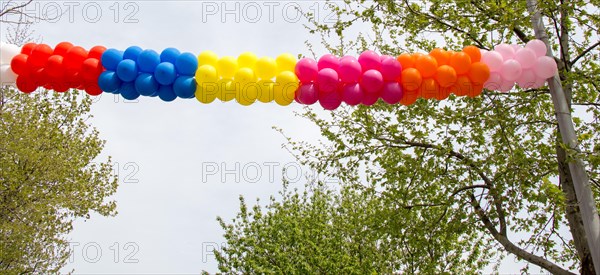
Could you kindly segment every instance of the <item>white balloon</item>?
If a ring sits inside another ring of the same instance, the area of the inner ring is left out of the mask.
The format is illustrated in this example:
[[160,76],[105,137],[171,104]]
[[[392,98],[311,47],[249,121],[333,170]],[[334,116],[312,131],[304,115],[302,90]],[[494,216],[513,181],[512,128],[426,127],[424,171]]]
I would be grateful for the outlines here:
[[0,68],[0,84],[4,85],[8,84],[12,84],[16,82],[17,75],[14,73],[10,67],[10,65],[1,65]]
[[18,46],[10,44],[4,44],[0,50],[0,65],[10,64],[13,57],[19,54],[20,53],[20,49]]

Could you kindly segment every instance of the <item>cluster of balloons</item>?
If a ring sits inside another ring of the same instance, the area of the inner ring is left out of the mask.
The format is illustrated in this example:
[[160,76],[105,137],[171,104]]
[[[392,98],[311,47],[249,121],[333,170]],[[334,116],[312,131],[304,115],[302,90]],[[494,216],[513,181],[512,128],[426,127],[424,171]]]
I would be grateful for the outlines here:
[[100,59],[106,48],[102,46],[98,46],[92,47],[89,51],[79,46],[75,46],[68,42],[61,42],[53,49],[49,45],[30,43],[24,45],[21,49],[20,53],[14,56],[11,61],[11,68],[14,73],[18,75],[16,79],[16,85],[19,90],[26,93],[30,93],[41,87],[48,89],[52,89],[58,92],[64,92],[71,88],[84,90],[91,95],[100,95],[102,92],[97,83],[98,77],[104,69],[100,63]]
[[198,67],[198,61],[194,54],[186,52],[182,53],[174,48],[164,49],[159,55],[156,51],[148,49],[144,50],[137,46],[132,46],[123,51],[112,49],[105,50],[100,61],[106,70],[98,77],[98,84],[103,91],[110,93],[119,94],[125,99],[133,100],[141,96],[158,97],[164,101],[172,101],[178,98],[193,98],[196,90],[196,83],[194,77]]
[[258,101],[266,103],[274,101],[278,104],[284,106],[291,104],[294,100],[296,91],[298,87],[298,79],[294,72],[297,60],[294,56],[288,53],[280,54],[277,58],[265,57],[259,57],[250,52],[244,52],[237,57],[229,56],[218,57],[216,53],[209,51],[202,51],[197,58],[199,67],[195,75],[197,84],[196,95],[197,100],[203,103],[210,103],[217,99],[224,101],[230,101],[234,99],[240,104],[246,106]]
[[18,46],[11,44],[7,44],[0,41],[0,85],[7,85],[14,84],[16,80],[17,76],[12,70],[10,65],[11,61],[14,57],[20,53],[20,49]]
[[557,71],[557,65],[553,58],[546,56],[547,47],[541,40],[531,40],[524,47],[517,45],[502,44],[495,46],[493,50],[489,51],[482,50],[482,59],[490,69],[491,73],[489,78],[484,85],[486,89],[497,90],[505,92],[510,90],[514,87],[515,83],[520,87],[525,89],[542,87],[547,79],[555,75]]

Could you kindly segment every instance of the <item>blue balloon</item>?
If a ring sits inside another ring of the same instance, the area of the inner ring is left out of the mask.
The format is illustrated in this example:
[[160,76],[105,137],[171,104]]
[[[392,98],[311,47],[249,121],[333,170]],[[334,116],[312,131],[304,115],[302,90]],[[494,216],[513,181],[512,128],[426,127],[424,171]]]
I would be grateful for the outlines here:
[[103,71],[105,72],[101,73],[98,79],[98,85],[100,88],[102,90],[109,93],[117,93],[121,85],[121,81],[117,75],[114,71]]
[[173,64],[175,64],[178,56],[180,55],[180,51],[174,48],[166,48],[161,52],[160,57],[161,62],[169,62]]
[[126,60],[123,60],[118,64],[116,72],[120,79],[125,82],[131,82],[135,80],[137,78],[138,74],[138,69],[137,65],[135,61],[128,59],[124,59]]
[[140,95],[147,96],[151,96],[158,91],[159,85],[156,81],[153,75],[148,73],[142,73],[136,78],[135,83],[135,88]]
[[108,49],[102,54],[101,58],[101,62],[104,68],[108,70],[115,71],[117,66],[119,62],[123,60],[123,52],[120,51],[115,49]]
[[136,61],[138,57],[143,50],[143,49],[137,46],[129,46],[125,51],[123,55],[123,59],[128,59]]
[[140,71],[143,72],[149,73],[153,73],[156,67],[160,62],[160,57],[158,53],[153,50],[148,49],[141,52],[138,57],[137,62]]
[[179,76],[175,81],[173,85],[173,90],[176,95],[181,98],[193,98],[195,95],[196,87],[197,85],[194,78],[189,76]]
[[177,69],[177,72],[182,75],[190,76],[194,76],[196,71],[198,67],[198,61],[195,55],[187,52],[186,53],[182,53],[177,59],[175,64]]
[[175,67],[172,63],[166,62],[161,62],[156,68],[154,74],[155,77],[157,82],[162,85],[171,85],[175,80],[177,76],[177,73]]
[[137,99],[140,95],[136,90],[135,86],[134,86],[133,82],[126,82],[121,85],[120,92],[122,97],[128,100],[133,100]]
[[171,85],[161,85],[157,93],[160,99],[166,102],[170,102],[176,99],[177,97],[177,95],[175,94]]

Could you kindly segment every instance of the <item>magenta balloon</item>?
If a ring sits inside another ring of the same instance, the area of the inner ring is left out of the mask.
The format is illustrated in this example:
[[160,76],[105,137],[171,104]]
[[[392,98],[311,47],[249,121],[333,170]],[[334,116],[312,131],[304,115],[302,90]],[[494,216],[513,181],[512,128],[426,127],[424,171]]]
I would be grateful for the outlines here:
[[533,53],[533,50],[526,48],[522,48],[515,53],[515,57],[514,59],[520,63],[523,69],[527,69],[533,67],[536,61],[536,55],[534,51]]
[[536,55],[536,57],[539,57],[547,55],[546,54],[547,49],[545,44],[543,41],[536,39],[530,41],[526,44],[525,48],[531,49]]
[[542,78],[538,78],[540,77],[536,78],[536,81],[532,88],[540,88],[544,86],[545,86],[546,82],[546,79]]
[[352,57],[344,57],[340,62],[338,70],[339,77],[342,82],[349,83],[357,83],[360,79],[362,72],[361,66],[356,58]]
[[557,72],[557,65],[553,58],[546,56],[542,56],[537,59],[533,69],[534,69],[535,74],[539,77],[545,79],[547,79],[554,76]]
[[342,100],[340,94],[337,92],[334,92],[330,93],[320,93],[319,96],[319,102],[322,107],[327,110],[333,110],[337,108],[341,105]]
[[341,91],[342,93],[342,100],[347,104],[353,106],[357,105],[361,103],[364,97],[364,93],[362,89],[358,83],[348,83],[343,85],[343,87]]
[[321,69],[329,68],[337,71],[339,65],[339,61],[337,57],[333,55],[329,54],[325,54],[319,59],[318,64],[318,70],[323,70]]
[[381,66],[381,63],[379,55],[375,52],[370,50],[367,50],[360,54],[358,60],[361,66],[363,72],[365,72],[369,70],[379,70]]
[[357,60],[354,56],[350,55],[346,55],[340,58],[340,62],[343,60],[348,59],[352,59]]
[[511,90],[514,86],[514,81],[510,81],[504,80],[501,84],[498,90],[502,92],[507,92]]
[[361,103],[362,104],[368,106],[375,104],[380,97],[380,94],[378,93],[364,93],[363,95],[363,99]]
[[496,45],[494,48],[495,51],[501,54],[504,60],[506,60],[514,58],[515,51],[514,49],[511,45],[503,43],[503,44]]
[[488,89],[489,90],[499,90],[500,87],[503,81],[501,75],[497,72],[492,72],[494,73],[490,73],[490,77],[488,79],[484,84],[484,88]]
[[482,55],[482,62],[486,64],[490,70],[490,72],[499,72],[501,69],[503,62],[503,58],[501,54],[495,51],[489,51]]
[[298,89],[296,95],[297,101],[302,104],[309,105],[311,105],[317,102],[319,98],[319,94],[315,85],[316,84],[309,83],[305,83],[307,84],[302,84]]
[[381,93],[381,97],[386,103],[390,104],[394,104],[399,103],[403,96],[403,91],[401,85],[397,82],[391,81],[393,82],[386,82]]
[[360,83],[365,92],[370,93],[378,93],[383,87],[384,82],[382,74],[379,71],[371,69],[363,73],[362,78]]
[[397,59],[390,56],[387,56],[386,58],[382,60],[381,65],[381,71],[384,81],[398,81],[402,72],[402,68],[401,64]]
[[503,79],[505,80],[514,82],[516,80],[521,76],[522,70],[521,64],[517,61],[513,59],[509,59],[511,60],[507,60],[503,63],[502,68],[500,72]]
[[336,91],[338,87],[338,75],[336,71],[330,68],[324,68],[326,69],[319,70],[319,71],[317,75],[317,80],[318,90],[321,92],[326,93],[330,93]]
[[524,70],[523,70],[520,77],[516,81],[519,87],[526,89],[533,88],[536,82],[537,78],[535,74],[532,69],[526,69]]
[[304,58],[297,62],[295,69],[295,72],[299,80],[303,83],[308,83],[313,82],[316,80],[318,71],[318,66],[316,61],[310,58]]

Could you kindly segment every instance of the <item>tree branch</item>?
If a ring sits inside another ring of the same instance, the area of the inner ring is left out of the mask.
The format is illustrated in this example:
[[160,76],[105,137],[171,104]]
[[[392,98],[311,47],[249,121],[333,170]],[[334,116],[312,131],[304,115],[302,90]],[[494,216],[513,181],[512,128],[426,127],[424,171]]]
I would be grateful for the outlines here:
[[600,41],[597,42],[590,46],[581,53],[571,61],[568,63],[572,66],[581,58],[591,51],[595,48],[599,46],[600,46]]

